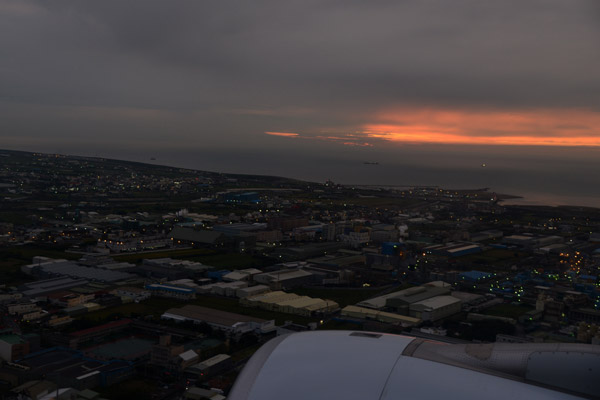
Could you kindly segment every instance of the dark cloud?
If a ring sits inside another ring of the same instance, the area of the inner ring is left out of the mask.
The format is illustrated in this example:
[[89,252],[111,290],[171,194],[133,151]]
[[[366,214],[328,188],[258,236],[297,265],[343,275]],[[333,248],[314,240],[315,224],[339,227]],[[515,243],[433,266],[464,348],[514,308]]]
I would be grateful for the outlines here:
[[147,0],[82,2],[78,1],[0,0],[0,114],[12,143],[18,143],[17,134],[31,139],[50,135],[60,140],[98,140],[99,131],[105,129],[104,138],[123,144],[145,139],[147,147],[164,135],[209,146],[225,146],[232,141],[241,146],[261,146],[272,141],[263,132],[304,132],[325,137],[324,131],[333,130],[332,135],[364,125],[373,113],[393,106],[507,109],[574,108],[600,112],[600,17],[596,0],[516,0],[484,2],[478,0],[336,1],[161,1]]

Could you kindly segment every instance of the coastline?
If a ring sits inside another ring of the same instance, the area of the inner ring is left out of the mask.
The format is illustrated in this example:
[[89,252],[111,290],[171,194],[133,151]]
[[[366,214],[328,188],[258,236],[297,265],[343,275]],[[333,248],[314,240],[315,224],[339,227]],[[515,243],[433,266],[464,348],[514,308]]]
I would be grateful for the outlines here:
[[503,206],[537,206],[544,207],[567,208],[581,208],[600,209],[600,199],[592,197],[578,197],[564,196],[549,194],[525,194],[521,196],[499,200],[499,203]]
[[[526,182],[522,182],[511,176],[505,176],[506,180],[496,183],[494,179],[471,179],[467,176],[463,177],[474,185],[469,188],[458,180],[444,182],[445,186],[441,186],[435,181],[446,181],[445,176],[441,176],[436,172],[430,170],[427,179],[423,179],[423,183],[417,185],[393,184],[387,183],[399,179],[394,175],[382,173],[381,167],[372,171],[379,171],[374,175],[358,176],[353,174],[350,180],[348,170],[340,171],[337,162],[334,166],[322,165],[315,171],[298,170],[296,165],[291,169],[282,168],[278,172],[277,176],[288,179],[322,183],[329,179],[344,186],[371,189],[379,188],[389,190],[401,190],[438,189],[446,192],[477,193],[495,194],[499,204],[503,206],[529,206],[570,207],[600,209],[600,193],[597,189],[591,190],[596,180],[589,180],[577,185],[561,185],[559,190],[556,185],[545,185],[543,180],[536,180],[534,175],[530,177],[532,183],[543,183],[539,186],[539,191],[532,190],[533,186]],[[87,156],[97,160],[108,160],[139,163],[154,167],[158,166],[193,170],[199,173],[210,173],[238,175],[274,176],[271,171],[249,170],[242,173],[234,171],[237,168],[225,168],[220,170],[216,164],[211,168],[202,168],[195,163],[185,163],[180,159],[176,161],[163,158],[149,162],[140,160],[135,157],[107,157]],[[10,149],[1,149],[0,152],[12,152],[30,154],[35,153],[30,151]],[[363,182],[380,182],[378,183],[366,183],[346,182],[351,180],[363,180]],[[68,157],[84,157],[80,155],[64,154]],[[461,186],[464,189],[454,189]],[[564,192],[558,192],[562,188]]]

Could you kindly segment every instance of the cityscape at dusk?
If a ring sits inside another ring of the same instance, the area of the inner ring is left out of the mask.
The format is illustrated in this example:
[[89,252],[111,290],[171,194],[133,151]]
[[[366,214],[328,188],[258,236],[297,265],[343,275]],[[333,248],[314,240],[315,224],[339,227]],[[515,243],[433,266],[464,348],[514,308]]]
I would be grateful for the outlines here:
[[82,1],[0,0],[0,398],[18,400],[63,400],[142,399],[170,400],[437,399],[441,397],[472,399],[600,399],[600,64],[600,3],[595,0],[379,0],[227,1],[173,0]]

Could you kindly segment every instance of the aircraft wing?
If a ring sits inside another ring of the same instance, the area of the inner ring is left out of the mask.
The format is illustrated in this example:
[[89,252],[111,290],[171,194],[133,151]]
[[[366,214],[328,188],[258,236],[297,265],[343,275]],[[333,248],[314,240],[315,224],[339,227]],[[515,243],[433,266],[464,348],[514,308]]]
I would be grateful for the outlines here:
[[580,344],[507,344],[501,343],[454,345],[405,336],[351,331],[314,331],[280,336],[266,343],[249,361],[241,372],[228,397],[229,400],[329,400],[333,399],[426,400],[445,398],[467,400],[515,400],[519,399],[536,400],[600,398],[600,346]]

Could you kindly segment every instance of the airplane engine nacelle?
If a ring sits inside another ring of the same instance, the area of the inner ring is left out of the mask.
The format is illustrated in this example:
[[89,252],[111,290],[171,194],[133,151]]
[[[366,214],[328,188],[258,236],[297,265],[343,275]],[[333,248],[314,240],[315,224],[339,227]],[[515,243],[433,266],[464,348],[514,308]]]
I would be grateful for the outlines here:
[[469,400],[566,399],[600,398],[600,346],[581,344],[506,344],[502,343],[480,344],[449,344],[405,336],[376,333],[341,331],[299,332],[278,337],[264,344],[244,367],[229,395],[228,400],[329,400],[333,399],[422,400],[445,398]]

